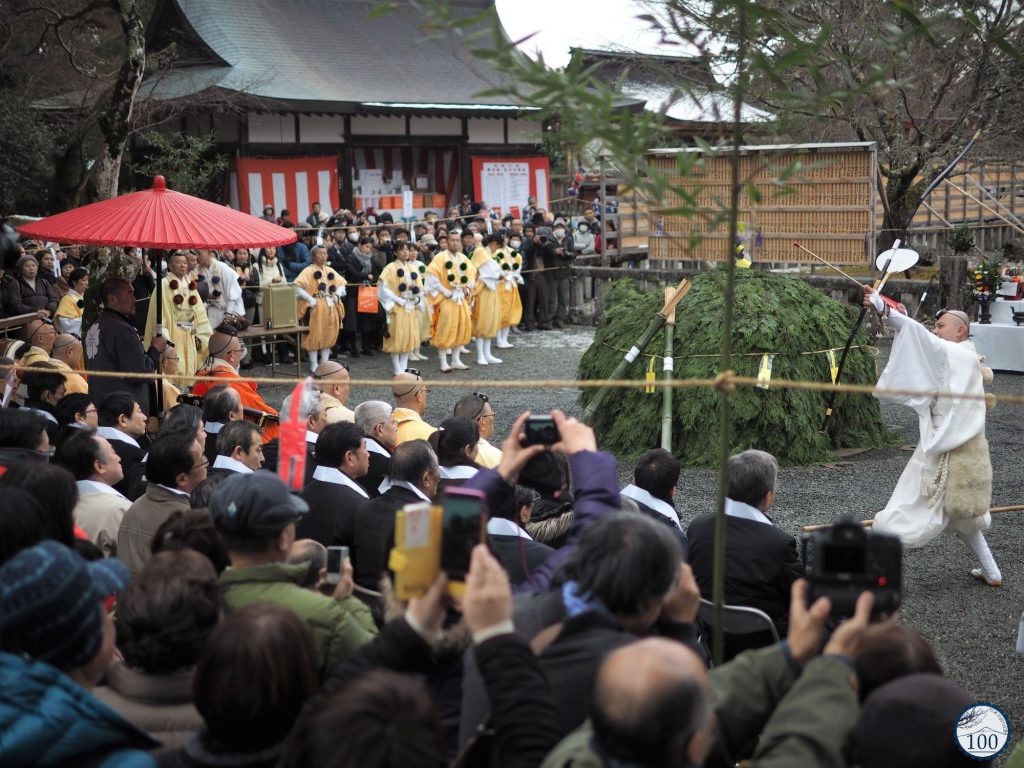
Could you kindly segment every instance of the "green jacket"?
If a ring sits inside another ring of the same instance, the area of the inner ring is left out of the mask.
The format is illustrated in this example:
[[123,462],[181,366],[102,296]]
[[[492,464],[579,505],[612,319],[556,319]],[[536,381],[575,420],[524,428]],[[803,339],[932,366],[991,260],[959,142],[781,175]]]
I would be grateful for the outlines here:
[[376,636],[377,630],[369,609],[355,597],[348,597],[340,601],[299,586],[308,571],[307,565],[289,565],[282,562],[239,569],[228,568],[220,578],[229,612],[254,603],[268,602],[292,609],[309,628],[317,658],[321,680],[328,671],[347,661],[353,653]]
[[[744,653],[729,663],[714,669],[710,673],[717,725],[716,740],[707,761],[707,766],[734,765],[733,755],[761,736],[752,764],[756,768],[803,766],[827,767],[844,766],[843,745],[856,720],[859,709],[856,695],[849,682],[851,668],[839,659],[826,657],[813,659],[798,678],[780,647],[776,646]],[[542,768],[606,768],[606,763],[593,747],[591,726],[589,721],[562,741],[545,759]]]

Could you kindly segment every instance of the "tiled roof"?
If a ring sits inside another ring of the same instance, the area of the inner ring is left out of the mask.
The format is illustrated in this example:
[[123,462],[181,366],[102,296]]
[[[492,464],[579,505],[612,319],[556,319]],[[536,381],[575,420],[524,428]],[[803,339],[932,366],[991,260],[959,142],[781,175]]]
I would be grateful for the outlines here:
[[[275,101],[301,102],[305,108],[343,109],[364,103],[405,103],[499,105],[517,104],[506,97],[478,95],[502,82],[502,76],[487,63],[475,58],[456,34],[448,30],[431,28],[431,19],[408,0],[393,2],[394,11],[380,13],[382,3],[363,0],[160,0],[148,33],[150,49],[157,50],[174,41],[182,57],[174,70],[154,78],[147,86],[157,98],[179,97],[214,87]],[[453,7],[467,17],[485,10],[494,13],[493,2],[486,0],[455,0]]]

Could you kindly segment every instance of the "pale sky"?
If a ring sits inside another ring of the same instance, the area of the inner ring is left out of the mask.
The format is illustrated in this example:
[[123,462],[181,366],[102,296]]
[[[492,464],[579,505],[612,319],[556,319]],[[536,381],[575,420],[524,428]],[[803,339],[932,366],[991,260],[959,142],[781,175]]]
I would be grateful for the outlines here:
[[659,46],[659,36],[647,28],[647,23],[636,18],[641,14],[651,14],[651,6],[639,0],[496,0],[496,7],[507,33],[514,41],[536,32],[536,36],[520,47],[532,57],[539,50],[550,67],[563,67],[569,62],[569,47],[605,48],[609,47],[670,55],[680,55],[687,53],[678,46]]

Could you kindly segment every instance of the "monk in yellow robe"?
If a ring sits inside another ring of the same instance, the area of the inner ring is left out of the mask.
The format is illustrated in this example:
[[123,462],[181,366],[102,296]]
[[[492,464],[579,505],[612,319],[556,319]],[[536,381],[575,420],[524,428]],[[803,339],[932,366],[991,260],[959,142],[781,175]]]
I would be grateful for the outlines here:
[[[477,271],[469,258],[462,253],[462,245],[453,235],[449,240],[448,249],[437,253],[427,268],[424,284],[428,303],[434,307],[432,345],[438,350],[441,371],[447,373],[454,369],[463,370],[469,368],[460,360],[460,347],[469,342],[472,335],[470,303],[476,287]],[[448,355],[452,354],[452,361],[449,366]]]
[[309,331],[302,336],[301,347],[308,352],[311,372],[315,372],[319,365],[328,361],[331,349],[335,345],[345,314],[345,308],[342,300],[346,294],[346,279],[332,267],[327,264],[327,249],[323,246],[316,246],[312,252],[312,263],[301,272],[294,280],[297,298],[297,314],[300,319],[309,311],[308,325]]
[[499,364],[503,361],[492,354],[490,347],[500,331],[501,311],[498,289],[502,281],[502,271],[495,258],[502,241],[500,235],[492,234],[485,237],[484,245],[476,247],[472,254],[472,263],[477,269],[478,290],[474,299],[473,334],[476,340],[477,358],[477,365]]
[[[168,274],[162,279],[161,294],[163,336],[173,343],[178,354],[177,372],[179,377],[192,377],[207,357],[209,340],[213,332],[202,300],[197,289],[197,282],[188,275],[188,262],[186,253],[178,251],[167,258]],[[156,335],[156,295],[150,302],[144,338],[151,338]]]

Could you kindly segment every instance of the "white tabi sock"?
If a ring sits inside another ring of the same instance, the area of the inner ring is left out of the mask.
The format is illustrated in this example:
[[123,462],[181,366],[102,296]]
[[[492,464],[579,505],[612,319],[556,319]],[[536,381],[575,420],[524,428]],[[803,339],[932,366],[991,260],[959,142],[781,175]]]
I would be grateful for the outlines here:
[[484,356],[489,364],[501,364],[502,360],[493,355],[491,349],[492,339],[484,339]]
[[983,533],[979,531],[974,532],[966,535],[958,532],[958,534],[970,547],[978,558],[980,562],[983,574],[991,580],[1001,580],[1002,576],[989,547]]
[[402,356],[397,353],[391,353],[390,357],[395,375],[401,374],[404,370],[406,366],[402,362]]
[[481,338],[477,338],[475,342],[477,353],[476,361],[478,365],[487,365],[488,361],[486,357],[485,348],[485,340]]

